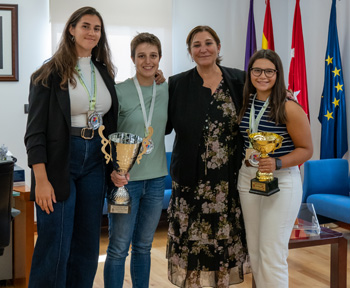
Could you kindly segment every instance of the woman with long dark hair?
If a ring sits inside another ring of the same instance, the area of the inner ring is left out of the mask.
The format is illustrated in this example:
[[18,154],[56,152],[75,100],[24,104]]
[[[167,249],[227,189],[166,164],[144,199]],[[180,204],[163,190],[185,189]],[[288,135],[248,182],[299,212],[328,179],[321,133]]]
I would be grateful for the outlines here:
[[118,103],[114,86],[114,69],[112,64],[102,16],[93,7],[83,7],[74,12],[67,22],[57,52],[32,75],[29,96],[29,111],[25,141],[28,157],[28,164],[32,169],[31,200],[35,200],[38,236],[33,257],[29,282],[29,287],[92,287],[98,263],[101,218],[105,192],[105,168],[104,159],[101,149],[101,139],[96,131],[103,122],[107,135],[116,131]]

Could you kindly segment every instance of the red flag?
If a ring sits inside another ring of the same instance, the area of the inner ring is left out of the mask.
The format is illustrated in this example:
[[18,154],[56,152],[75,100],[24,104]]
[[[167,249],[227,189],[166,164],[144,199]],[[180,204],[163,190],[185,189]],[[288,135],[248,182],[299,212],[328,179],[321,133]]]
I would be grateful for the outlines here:
[[270,4],[270,0],[266,0],[265,3],[266,3],[266,7],[264,23],[262,41],[262,49],[269,49],[274,51],[274,42],[273,29],[271,13]]
[[300,9],[300,0],[296,0],[296,4],[295,9],[293,26],[291,52],[292,55],[290,64],[289,75],[289,81],[288,89],[294,90],[294,96],[298,101],[303,108],[309,119],[308,91],[307,90],[307,80],[305,60],[304,44],[303,37],[301,16]]

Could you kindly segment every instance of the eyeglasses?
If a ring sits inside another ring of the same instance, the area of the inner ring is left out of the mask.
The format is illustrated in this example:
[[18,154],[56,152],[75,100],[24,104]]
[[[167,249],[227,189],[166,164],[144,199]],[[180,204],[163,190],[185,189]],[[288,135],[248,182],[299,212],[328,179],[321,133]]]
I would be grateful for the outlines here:
[[272,78],[275,74],[278,71],[274,69],[267,69],[255,68],[251,68],[250,70],[254,76],[259,77],[262,73],[263,71],[265,75],[268,78]]

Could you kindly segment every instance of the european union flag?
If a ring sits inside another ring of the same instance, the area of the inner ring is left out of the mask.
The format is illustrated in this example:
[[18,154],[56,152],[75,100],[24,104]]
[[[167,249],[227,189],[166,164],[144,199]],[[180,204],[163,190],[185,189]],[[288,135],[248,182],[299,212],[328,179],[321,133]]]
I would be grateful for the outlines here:
[[345,93],[339,46],[336,19],[336,0],[332,0],[332,5],[329,25],[328,40],[325,63],[325,77],[320,109],[318,118],[322,125],[321,138],[321,150],[320,157],[321,159],[334,158],[342,158],[348,149],[347,136]]

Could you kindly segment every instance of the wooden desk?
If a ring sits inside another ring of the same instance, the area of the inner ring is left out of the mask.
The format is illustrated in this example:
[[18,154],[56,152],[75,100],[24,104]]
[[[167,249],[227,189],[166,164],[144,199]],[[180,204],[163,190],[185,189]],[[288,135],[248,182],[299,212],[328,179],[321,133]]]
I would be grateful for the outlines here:
[[28,186],[18,186],[13,188],[13,190],[20,193],[20,195],[14,197],[14,207],[22,212],[14,218],[13,245],[13,260],[13,270],[14,286],[27,288],[28,287],[31,264],[34,247],[34,202],[29,200],[30,190]]
[[[347,276],[346,274],[347,270],[347,240],[344,238],[342,233],[338,232],[332,230],[327,228],[321,227],[321,231],[320,235],[316,236],[312,236],[308,238],[294,239],[289,241],[289,249],[303,248],[306,247],[317,246],[331,244],[330,274],[330,288],[346,288]],[[256,288],[255,282],[252,276],[252,287]]]

